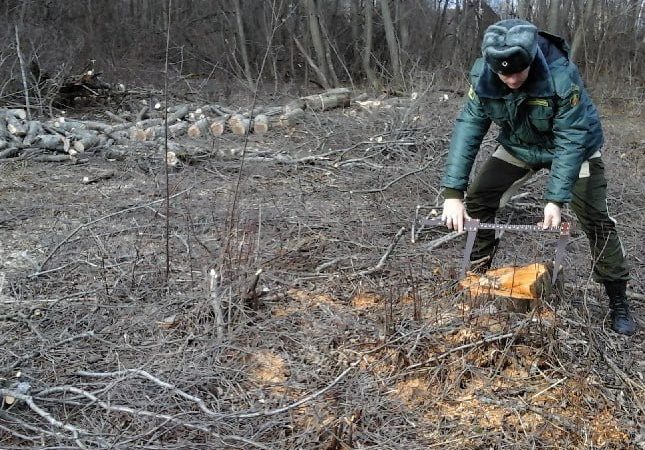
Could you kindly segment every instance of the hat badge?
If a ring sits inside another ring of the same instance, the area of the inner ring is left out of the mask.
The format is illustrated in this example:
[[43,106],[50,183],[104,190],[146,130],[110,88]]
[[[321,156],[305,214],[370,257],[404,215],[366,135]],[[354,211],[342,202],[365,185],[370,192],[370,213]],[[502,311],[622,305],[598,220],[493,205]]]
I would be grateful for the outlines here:
[[508,65],[508,61],[504,61],[500,64],[504,67],[507,67]]

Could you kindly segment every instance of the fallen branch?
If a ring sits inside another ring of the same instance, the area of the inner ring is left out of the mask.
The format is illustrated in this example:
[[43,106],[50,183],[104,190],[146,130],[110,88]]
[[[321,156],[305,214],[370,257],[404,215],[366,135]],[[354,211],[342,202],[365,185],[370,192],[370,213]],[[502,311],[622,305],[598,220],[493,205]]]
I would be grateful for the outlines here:
[[42,418],[48,423],[54,427],[61,428],[70,432],[79,448],[86,449],[87,447],[80,442],[79,437],[80,434],[89,434],[89,431],[83,429],[60,421],[58,420],[48,412],[37,405],[31,395],[23,394],[13,390],[0,388],[0,397],[5,397],[10,396],[25,403],[32,411]]
[[169,390],[181,397],[192,402],[196,403],[200,410],[210,417],[220,418],[225,415],[209,409],[201,398],[188,394],[175,386],[158,378],[143,370],[137,369],[126,369],[121,371],[111,372],[99,372],[79,371],[76,373],[80,376],[99,378],[110,378],[123,376],[128,374],[132,374],[149,380],[159,386]]
[[[166,201],[166,199],[160,199],[142,205],[138,205],[111,213],[107,215],[80,225],[61,241],[54,248],[45,259],[40,266],[38,271],[29,275],[30,278],[39,277],[43,272],[44,267],[54,255],[62,246],[65,243],[81,230],[85,228],[101,221],[121,214],[144,208],[148,208],[152,205]],[[191,190],[193,188],[188,188],[169,197],[168,200],[179,196]]]
[[429,358],[424,361],[411,365],[407,367],[408,370],[412,369],[423,370],[429,369],[428,365],[446,358],[452,354],[460,351],[470,349],[482,345],[506,339],[513,337],[515,333],[512,332],[499,335],[488,337],[472,343],[462,345],[451,349],[439,355]]
[[386,250],[376,265],[361,271],[354,275],[358,277],[369,275],[381,270],[384,266],[387,259],[402,236],[406,229],[406,227],[401,227],[395,236],[393,240]]
[[45,351],[50,350],[80,339],[94,337],[94,331],[88,331],[88,332],[73,336],[63,340],[57,342],[49,346],[45,349],[41,349],[33,352],[21,357],[16,360],[10,365],[4,368],[0,368],[0,372],[9,371],[13,370],[25,361],[32,359],[44,353]]
[[396,183],[409,176],[423,171],[428,168],[431,164],[436,161],[430,161],[425,165],[418,169],[404,174],[387,183],[386,185],[380,188],[369,189],[365,190],[358,190],[350,191],[350,193],[355,194],[373,193],[377,193],[382,192],[386,190]]
[[357,366],[359,365],[362,360],[362,356],[361,356],[342,372],[329,384],[323,388],[289,405],[271,410],[248,413],[228,415],[227,418],[250,418],[271,416],[283,413],[298,407],[320,396],[331,389],[333,387]]
[[223,339],[224,335],[224,320],[220,284],[220,277],[215,269],[211,269],[208,276],[208,287],[212,306],[215,317],[216,331],[218,339]]

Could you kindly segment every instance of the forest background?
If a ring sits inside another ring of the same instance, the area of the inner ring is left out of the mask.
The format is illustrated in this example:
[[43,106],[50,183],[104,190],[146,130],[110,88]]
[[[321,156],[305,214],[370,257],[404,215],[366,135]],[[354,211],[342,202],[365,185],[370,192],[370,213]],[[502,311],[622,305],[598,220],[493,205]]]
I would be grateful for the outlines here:
[[501,18],[516,17],[531,20],[543,30],[562,36],[570,43],[572,56],[590,84],[607,83],[611,86],[642,86],[645,70],[645,14],[643,0],[521,0],[515,1],[393,0],[303,0],[299,1],[189,0],[176,1],[144,0],[97,1],[87,0],[5,0],[0,8],[1,35],[0,62],[0,99],[17,94],[23,88],[16,43],[18,37],[25,64],[35,61],[48,78],[80,70],[91,60],[107,79],[137,85],[161,84],[168,26],[169,76],[179,84],[170,86],[182,92],[186,89],[185,79],[200,79],[204,94],[219,97],[233,90],[253,89],[258,81],[276,91],[294,83],[304,90],[311,81],[325,88],[344,85],[402,89],[413,86],[415,77],[428,72],[442,80],[463,81],[470,64],[478,56],[482,33],[487,26]]

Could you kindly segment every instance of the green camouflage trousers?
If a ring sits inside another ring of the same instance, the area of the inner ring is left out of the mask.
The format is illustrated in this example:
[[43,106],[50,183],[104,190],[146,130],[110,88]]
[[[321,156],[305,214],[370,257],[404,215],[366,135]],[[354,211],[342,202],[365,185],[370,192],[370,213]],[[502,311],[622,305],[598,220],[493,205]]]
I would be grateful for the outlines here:
[[[593,261],[593,277],[598,282],[624,280],[629,280],[629,271],[625,258],[625,252],[616,231],[614,220],[609,216],[606,200],[607,182],[605,176],[603,162],[599,155],[583,163],[578,181],[573,186],[571,207],[578,219],[578,225],[589,239]],[[535,172],[508,153],[501,146],[484,164],[468,189],[465,202],[468,213],[472,218],[477,218],[484,222],[490,222],[494,220],[497,211],[514,188]],[[479,230],[471,258],[473,261],[493,254],[497,244],[494,230]]]

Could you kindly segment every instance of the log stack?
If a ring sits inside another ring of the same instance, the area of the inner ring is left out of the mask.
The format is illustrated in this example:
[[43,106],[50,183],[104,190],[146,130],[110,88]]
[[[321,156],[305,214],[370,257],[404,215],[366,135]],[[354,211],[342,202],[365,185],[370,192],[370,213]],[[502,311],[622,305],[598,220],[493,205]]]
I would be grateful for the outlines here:
[[168,138],[175,139],[184,136],[190,139],[215,139],[227,132],[242,136],[252,133],[260,135],[269,132],[273,129],[292,128],[302,123],[308,110],[319,112],[351,105],[351,90],[343,88],[295,99],[282,106],[259,107],[247,112],[237,111],[218,105],[206,105],[196,108],[190,105],[181,105],[165,109],[144,107],[136,116],[127,114],[119,116],[111,112],[105,112],[111,123],[75,120],[62,117],[46,121],[28,120],[28,113],[22,108],[0,108],[0,159],[46,152],[59,153],[53,160],[64,160],[75,161],[78,155],[92,149],[108,149],[113,143],[129,146],[133,141],[161,145],[167,133]]

